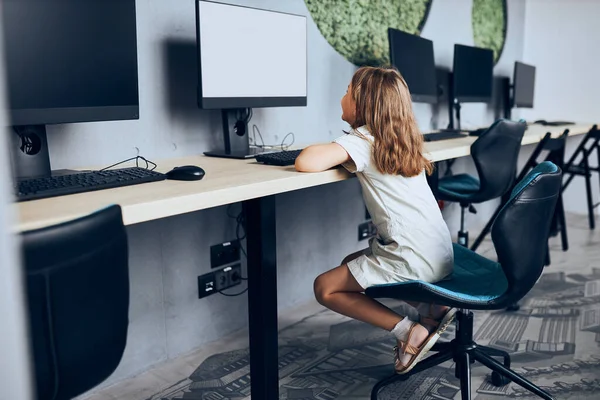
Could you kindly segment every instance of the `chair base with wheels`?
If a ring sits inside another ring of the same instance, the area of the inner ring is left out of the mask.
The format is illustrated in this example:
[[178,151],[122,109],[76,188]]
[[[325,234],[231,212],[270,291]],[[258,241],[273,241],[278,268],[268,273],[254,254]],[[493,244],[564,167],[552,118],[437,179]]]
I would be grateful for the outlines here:
[[[507,352],[478,344],[473,341],[473,312],[466,310],[460,310],[456,315],[456,321],[458,326],[455,339],[450,342],[436,343],[431,351],[436,353],[417,364],[409,373],[401,375],[396,374],[377,383],[371,391],[371,400],[377,400],[379,391],[384,387],[394,382],[407,380],[411,376],[450,360],[455,362],[455,376],[460,380],[461,396],[463,400],[470,399],[471,377],[471,364],[478,361],[492,370],[490,381],[495,386],[504,386],[512,381],[542,398],[548,400],[553,400],[552,396],[526,379],[510,369],[511,363],[510,357]],[[501,362],[495,358],[501,358]]]
[[508,202],[499,213],[492,228],[492,237],[498,258],[498,262],[486,258],[458,244],[453,244],[454,260],[454,269],[452,274],[444,280],[434,283],[419,281],[410,281],[373,286],[366,289],[365,294],[372,298],[390,298],[421,303],[443,305],[459,309],[456,315],[457,327],[455,339],[446,343],[438,343],[431,349],[435,354],[419,362],[406,374],[392,376],[376,384],[372,392],[371,399],[376,400],[380,389],[396,380],[404,380],[415,374],[450,360],[454,360],[456,377],[460,380],[461,398],[467,400],[471,398],[471,363],[478,362],[492,370],[492,384],[502,386],[512,381],[544,399],[553,399],[548,393],[510,369],[510,357],[507,352],[479,345],[473,339],[473,314],[470,310],[500,310],[518,302],[531,290],[543,271],[547,248],[547,240],[561,187],[562,172],[554,163],[544,161],[532,170],[514,189]]

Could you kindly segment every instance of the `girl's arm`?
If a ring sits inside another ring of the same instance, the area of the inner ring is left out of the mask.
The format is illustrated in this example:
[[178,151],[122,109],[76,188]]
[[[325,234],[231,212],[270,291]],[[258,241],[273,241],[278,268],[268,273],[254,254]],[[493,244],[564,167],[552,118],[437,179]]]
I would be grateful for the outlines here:
[[331,143],[327,144],[313,145],[304,149],[296,159],[295,164],[296,170],[300,172],[319,172],[324,171],[341,164],[349,160],[350,156],[343,147],[336,143]]

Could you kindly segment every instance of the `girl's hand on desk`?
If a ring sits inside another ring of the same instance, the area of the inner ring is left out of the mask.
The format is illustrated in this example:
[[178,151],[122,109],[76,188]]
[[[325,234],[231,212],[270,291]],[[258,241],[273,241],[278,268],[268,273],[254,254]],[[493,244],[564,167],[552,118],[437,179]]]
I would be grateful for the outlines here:
[[336,143],[330,143],[328,144],[312,145],[304,149],[296,159],[295,164],[296,170],[300,172],[319,172],[324,171],[341,164],[347,162],[350,158],[348,154],[344,148]]

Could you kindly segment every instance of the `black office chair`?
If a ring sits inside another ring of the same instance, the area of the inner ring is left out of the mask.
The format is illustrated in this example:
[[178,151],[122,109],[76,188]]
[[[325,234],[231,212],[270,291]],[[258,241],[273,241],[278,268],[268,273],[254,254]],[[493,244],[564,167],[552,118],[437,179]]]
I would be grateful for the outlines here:
[[128,248],[126,232],[123,225],[120,206],[113,206],[73,221],[50,227],[22,233],[23,256],[26,278],[30,331],[37,397],[41,400],[63,400],[70,399],[91,389],[113,373],[120,361],[126,344],[129,301]]
[[458,202],[461,207],[461,219],[460,230],[458,234],[458,243],[468,248],[468,233],[465,229],[465,211],[476,212],[472,204],[480,203],[500,197],[509,191],[515,180],[518,156],[526,126],[525,122],[515,122],[501,119],[493,123],[471,146],[471,152],[478,174],[478,179],[468,174],[460,174],[447,176],[439,179],[437,193],[438,199],[453,202]]
[[[379,389],[397,380],[404,380],[414,374],[452,359],[455,363],[455,374],[460,380],[462,400],[470,399],[470,371],[472,362],[478,361],[493,370],[492,383],[497,386],[503,386],[511,380],[544,399],[553,399],[550,395],[510,369],[510,357],[507,352],[476,344],[473,340],[473,314],[470,310],[499,310],[517,302],[529,292],[540,276],[544,267],[546,244],[555,207],[561,188],[562,171],[553,163],[545,161],[533,169],[514,189],[509,200],[497,217],[492,228],[492,236],[499,262],[489,260],[462,246],[454,244],[454,271],[450,278],[436,283],[427,283],[419,281],[374,286],[366,290],[366,294],[373,298],[397,298],[407,301],[434,303],[458,308],[456,337],[450,343],[438,343],[431,349],[437,353],[421,361],[408,374],[392,376],[380,382],[373,388],[371,399],[376,400]],[[503,357],[503,365],[491,357]]]

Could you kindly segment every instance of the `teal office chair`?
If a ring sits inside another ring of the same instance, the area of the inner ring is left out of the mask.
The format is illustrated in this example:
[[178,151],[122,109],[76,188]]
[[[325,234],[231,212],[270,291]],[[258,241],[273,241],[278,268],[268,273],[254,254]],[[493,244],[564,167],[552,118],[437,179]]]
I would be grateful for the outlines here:
[[113,206],[81,218],[54,226],[22,233],[23,257],[26,280],[30,334],[35,374],[36,400],[66,400],[71,399],[91,389],[112,374],[120,362],[125,347],[128,327],[129,298],[128,251],[126,231],[123,225],[120,206]]
[[477,170],[478,178],[468,174],[460,174],[447,176],[439,179],[437,191],[438,199],[453,202],[458,202],[461,207],[461,222],[458,234],[458,243],[468,248],[468,233],[465,229],[465,211],[476,212],[472,204],[480,203],[501,197],[508,192],[513,185],[516,175],[517,161],[522,139],[526,128],[526,123],[500,119],[493,123],[471,146],[471,154]]
[[[556,204],[561,188],[562,171],[553,163],[546,160],[533,169],[514,189],[508,202],[499,213],[492,228],[492,237],[498,257],[498,262],[487,259],[460,245],[454,245],[454,272],[449,279],[434,283],[415,281],[375,286],[367,289],[366,294],[373,298],[397,298],[408,301],[424,302],[450,306],[461,309],[456,315],[457,325],[456,337],[450,343],[438,343],[431,349],[437,353],[420,362],[408,374],[392,376],[378,383],[372,390],[371,399],[377,400],[377,394],[381,388],[397,380],[404,380],[412,375],[452,359],[455,363],[455,376],[460,379],[462,400],[470,400],[470,371],[472,362],[478,361],[492,370],[492,384],[502,386],[512,381],[544,399],[553,399],[549,394],[510,369],[510,357],[507,352],[479,345],[473,341],[473,314],[470,310],[499,310],[517,302],[529,292],[540,276],[544,267],[547,240]],[[503,357],[503,364],[499,362],[491,357]]]

